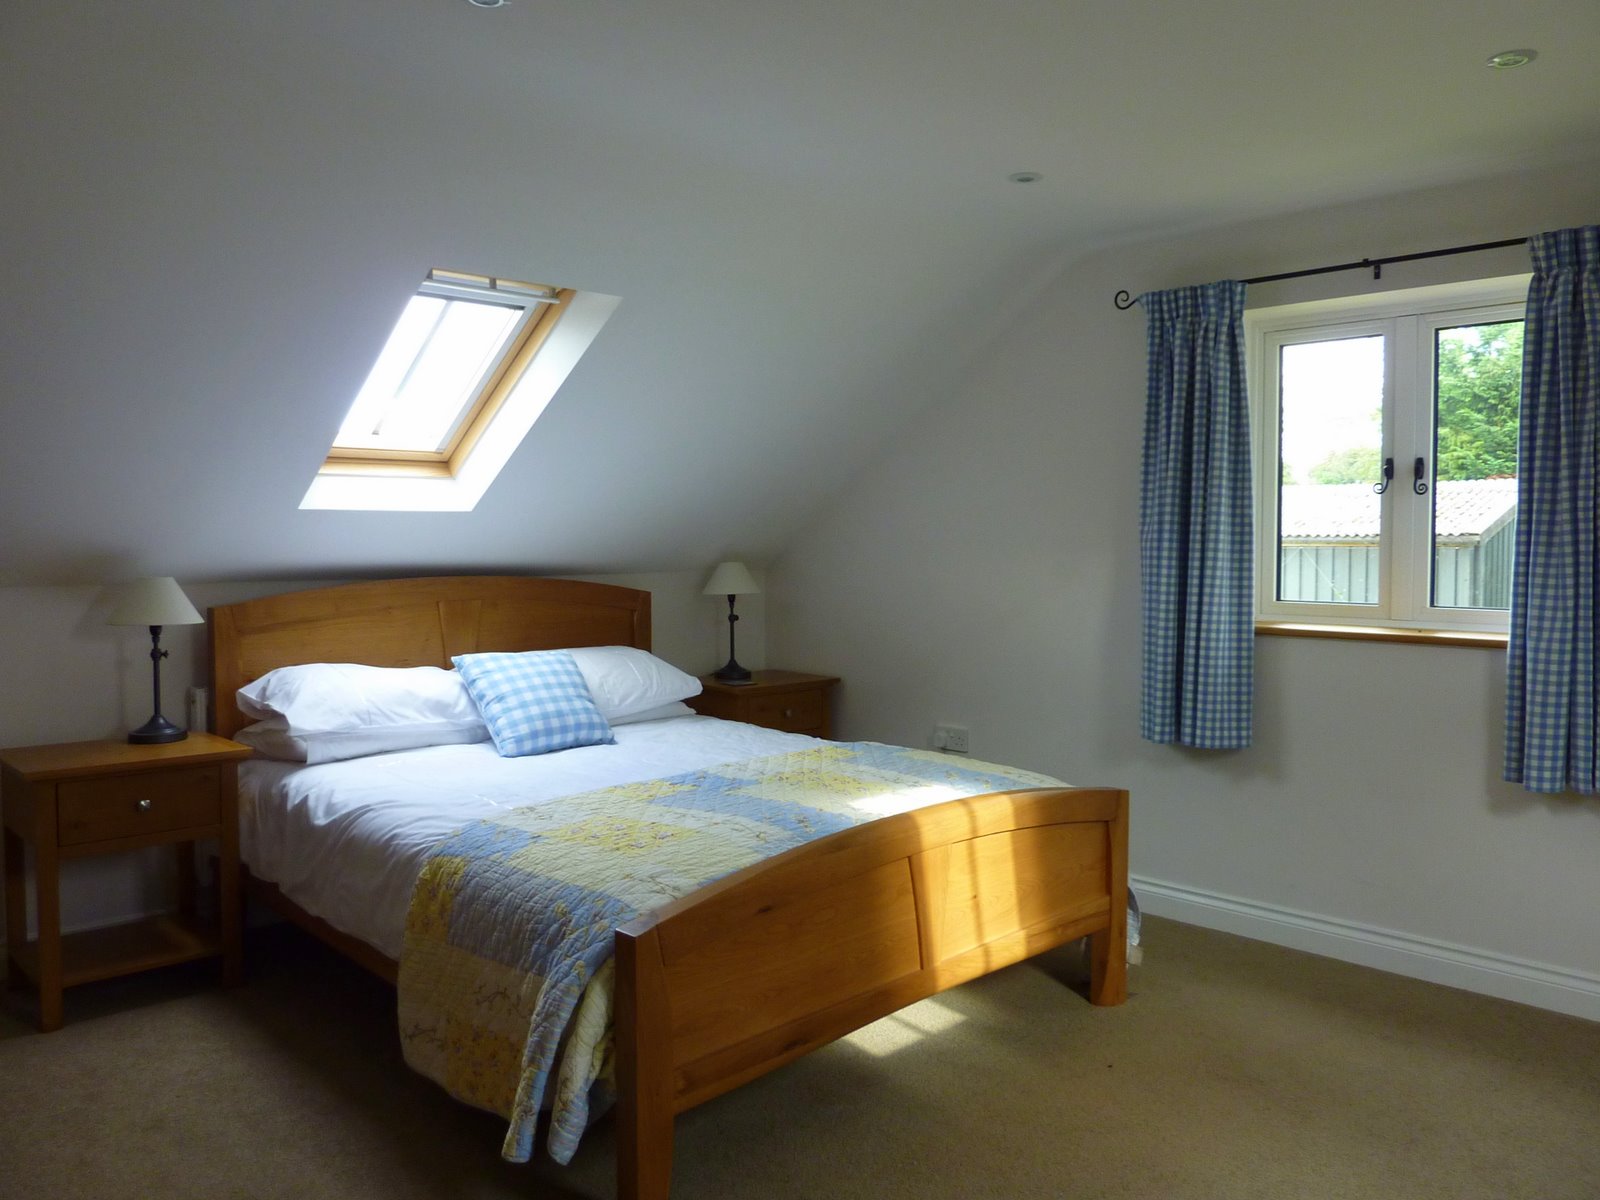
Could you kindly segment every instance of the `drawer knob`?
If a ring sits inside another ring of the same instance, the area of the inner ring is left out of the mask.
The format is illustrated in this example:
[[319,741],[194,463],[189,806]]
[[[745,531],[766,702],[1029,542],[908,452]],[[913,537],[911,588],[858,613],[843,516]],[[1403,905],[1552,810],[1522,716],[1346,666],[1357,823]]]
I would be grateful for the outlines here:
[[785,708],[783,715],[787,718],[792,718],[794,715],[794,710],[791,708]]
[[147,812],[151,810],[152,806],[152,801],[148,798],[142,798],[135,803],[139,812]]

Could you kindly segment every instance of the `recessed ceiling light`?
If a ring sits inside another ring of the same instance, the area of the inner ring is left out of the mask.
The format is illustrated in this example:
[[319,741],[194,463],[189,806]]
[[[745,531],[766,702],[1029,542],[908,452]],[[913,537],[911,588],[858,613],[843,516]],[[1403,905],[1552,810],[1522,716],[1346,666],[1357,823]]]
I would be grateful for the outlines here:
[[1030,171],[1020,171],[1011,174],[1007,177],[1010,181],[1018,183],[1030,183],[1039,181],[1043,176],[1038,172]]
[[507,0],[468,0],[468,3],[476,7],[492,9],[502,7],[506,5]]
[[1499,52],[1490,56],[1486,61],[1487,66],[1498,69],[1509,69],[1526,65],[1537,57],[1537,50],[1524,48]]

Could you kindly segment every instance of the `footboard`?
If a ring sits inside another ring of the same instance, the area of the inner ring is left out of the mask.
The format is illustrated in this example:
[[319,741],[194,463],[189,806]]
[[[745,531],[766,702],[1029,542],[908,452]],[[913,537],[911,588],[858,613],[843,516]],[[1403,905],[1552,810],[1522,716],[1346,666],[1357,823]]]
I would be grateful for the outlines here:
[[1091,937],[1090,1000],[1107,1006],[1125,999],[1127,792],[1111,789],[1048,788],[986,794],[884,818],[814,841],[730,876],[616,931],[616,1026],[619,1196],[624,1200],[666,1200],[670,1184],[673,1119],[688,1109],[920,999],[1079,937]]

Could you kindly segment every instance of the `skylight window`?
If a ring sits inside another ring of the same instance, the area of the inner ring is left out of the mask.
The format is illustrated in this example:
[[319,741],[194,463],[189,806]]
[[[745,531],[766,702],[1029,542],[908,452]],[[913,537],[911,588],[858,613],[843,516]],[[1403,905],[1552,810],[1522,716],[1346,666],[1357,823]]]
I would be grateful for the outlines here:
[[511,362],[517,351],[538,343],[561,318],[560,306],[573,295],[554,288],[434,270],[407,304],[335,438],[327,466],[334,470],[351,462],[397,466],[431,462],[448,463],[476,420],[492,418],[506,387],[515,384],[524,365]]
[[528,315],[525,309],[421,294],[411,299],[333,443],[340,449],[391,449],[439,452],[460,423],[460,418],[504,348],[508,336]]
[[436,269],[430,273],[407,303],[341,425],[327,457],[302,502],[301,508],[468,510],[473,507],[617,305],[616,297]]

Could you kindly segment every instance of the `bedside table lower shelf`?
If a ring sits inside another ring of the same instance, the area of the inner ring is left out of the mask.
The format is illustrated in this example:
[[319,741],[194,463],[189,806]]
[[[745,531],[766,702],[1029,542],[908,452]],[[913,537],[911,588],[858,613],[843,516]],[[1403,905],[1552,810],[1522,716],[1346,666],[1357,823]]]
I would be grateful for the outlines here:
[[[225,950],[220,932],[214,924],[179,914],[163,914],[120,925],[63,935],[60,940],[62,987],[112,978],[132,972],[222,955]],[[38,941],[30,941],[9,950],[16,967],[37,986],[40,982]]]

